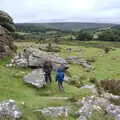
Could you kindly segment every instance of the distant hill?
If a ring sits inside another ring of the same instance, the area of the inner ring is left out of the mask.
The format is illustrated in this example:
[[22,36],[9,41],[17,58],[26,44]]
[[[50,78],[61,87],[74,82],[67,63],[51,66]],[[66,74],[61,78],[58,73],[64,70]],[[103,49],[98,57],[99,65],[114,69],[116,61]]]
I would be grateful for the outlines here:
[[72,22],[59,22],[55,23],[17,23],[16,26],[18,31],[19,28],[19,30],[23,28],[24,26],[24,29],[28,30],[32,29],[33,30],[37,29],[37,31],[42,30],[51,29],[55,30],[54,29],[58,30],[67,31],[77,31],[85,29],[94,29],[103,28],[112,27],[115,25],[113,24],[99,23],[86,23]]

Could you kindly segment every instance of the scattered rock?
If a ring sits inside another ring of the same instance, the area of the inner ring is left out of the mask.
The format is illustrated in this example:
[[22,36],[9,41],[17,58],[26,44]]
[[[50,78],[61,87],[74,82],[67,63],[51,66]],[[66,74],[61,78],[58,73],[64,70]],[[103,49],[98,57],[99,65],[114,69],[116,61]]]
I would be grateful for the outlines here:
[[120,120],[120,106],[117,106],[112,104],[108,106],[106,110],[107,112],[112,114],[114,116],[116,120]]
[[80,65],[86,69],[86,71],[88,71],[92,69],[92,65],[86,60],[76,56],[70,56],[66,58],[66,61],[69,63],[75,64],[79,64]]
[[35,110],[38,111],[42,112],[43,115],[47,116],[56,117],[61,116],[68,117],[68,115],[69,109],[66,107],[47,107],[49,108],[44,108],[39,110]]
[[21,111],[17,108],[16,103],[14,100],[6,100],[0,103],[0,118],[2,118],[6,119],[7,118],[5,117],[10,118],[13,120],[19,119],[22,115]]
[[92,115],[93,110],[95,110],[96,108],[97,111],[102,110],[100,106],[99,108],[98,102],[101,106],[102,103],[106,103],[106,99],[105,102],[103,99],[101,103],[100,104],[97,97],[97,99],[93,97],[94,98],[90,97],[92,98],[87,97],[85,98],[83,98],[82,102],[80,103],[84,106],[82,107],[81,108],[77,113],[78,116],[80,116],[78,120],[83,120],[81,119],[86,120],[88,120]]
[[45,86],[46,84],[44,76],[44,73],[42,69],[37,69],[33,71],[27,75],[23,78],[25,82],[30,84],[38,88],[41,88]]
[[89,89],[93,94],[98,95],[97,89],[96,89],[95,85],[86,85],[84,86],[83,86],[79,89]]
[[114,95],[113,94],[104,92],[103,95],[103,97],[110,100],[110,99],[117,100],[118,99],[119,101],[120,97],[120,96]]
[[83,105],[77,113],[77,114],[79,117],[79,119],[77,120],[87,120],[91,117],[94,110],[105,112],[105,111],[110,114],[112,114],[115,118],[115,120],[120,120],[120,106],[115,105],[111,104],[111,102],[107,99],[99,97],[95,97],[91,96],[93,97],[87,97],[83,98],[82,102],[80,103]]

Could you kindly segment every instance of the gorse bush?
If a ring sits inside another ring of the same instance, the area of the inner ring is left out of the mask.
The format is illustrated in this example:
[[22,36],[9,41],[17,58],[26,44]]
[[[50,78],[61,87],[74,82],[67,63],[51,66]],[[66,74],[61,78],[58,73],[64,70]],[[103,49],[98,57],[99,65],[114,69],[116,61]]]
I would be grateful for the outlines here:
[[106,91],[116,95],[120,95],[120,81],[118,80],[102,80],[100,83],[102,88]]

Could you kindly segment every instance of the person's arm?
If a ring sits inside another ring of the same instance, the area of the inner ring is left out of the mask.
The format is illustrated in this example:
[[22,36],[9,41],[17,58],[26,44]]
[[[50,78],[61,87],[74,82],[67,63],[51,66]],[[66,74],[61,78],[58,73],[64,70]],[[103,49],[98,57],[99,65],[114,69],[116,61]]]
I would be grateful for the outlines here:
[[56,76],[55,80],[57,83],[57,73]]
[[64,72],[63,74],[63,81],[64,79]]

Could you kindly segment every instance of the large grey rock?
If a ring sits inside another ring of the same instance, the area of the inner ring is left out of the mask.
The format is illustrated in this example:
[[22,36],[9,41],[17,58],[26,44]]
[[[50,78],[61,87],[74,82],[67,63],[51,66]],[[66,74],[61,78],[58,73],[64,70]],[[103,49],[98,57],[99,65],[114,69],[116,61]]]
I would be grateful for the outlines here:
[[27,75],[23,78],[25,82],[30,84],[38,88],[41,88],[46,85],[45,78],[44,77],[44,73],[42,69],[37,69],[33,71]]
[[13,43],[12,40],[13,42],[13,37],[11,33],[12,32],[16,31],[15,30],[15,28],[12,18],[5,12],[0,10],[0,58],[4,58],[3,57],[12,55],[13,52],[15,52],[16,48],[13,44]]
[[0,10],[0,25],[8,30],[8,31],[13,32],[15,31],[15,28],[13,20],[8,13],[5,12]]
[[64,63],[66,66],[66,62],[63,58],[59,57],[52,53],[45,52],[35,48],[26,48],[22,56],[21,54],[21,57],[17,56],[16,55],[14,59],[13,57],[13,65],[23,67],[42,67],[44,62],[47,60],[50,60],[52,63],[54,69],[57,69],[61,63]]
[[0,118],[2,118],[6,119],[6,117],[9,118],[13,119],[11,120],[16,120],[20,118],[22,115],[21,111],[17,108],[16,103],[14,100],[6,100],[0,103]]
[[108,106],[106,110],[107,112],[112,114],[114,116],[116,120],[120,120],[120,106],[117,106],[112,104]]
[[96,89],[95,85],[87,85],[83,86],[79,89],[86,89],[90,90],[93,94],[98,95],[97,89]]
[[[85,99],[84,97],[81,103],[83,105],[77,113],[78,116],[80,116],[78,120],[84,119],[82,120],[88,120],[92,115],[94,109],[99,110],[97,111],[101,110],[101,109],[98,104],[98,101],[97,100],[99,99],[87,97]],[[102,101],[101,105],[103,103]],[[106,101],[105,100],[105,102],[106,102]],[[99,102],[99,104],[100,104],[100,103]]]
[[109,100],[101,97],[85,97],[84,99],[83,97],[82,103],[81,101],[82,106],[78,112],[77,113],[78,117],[79,116],[78,120],[89,120],[92,115],[93,111],[95,110],[104,112],[105,111],[108,113],[113,115],[115,119],[116,120],[120,120],[120,106],[118,106],[111,104]]
[[14,46],[12,40],[13,42],[13,38],[10,32],[5,28],[0,25],[0,58],[5,57],[3,56],[8,56],[12,55],[13,52],[15,52],[16,47]]
[[88,61],[84,59],[76,56],[70,56],[66,58],[66,60],[68,63],[77,64],[78,64],[85,68],[87,72],[88,71],[91,70],[93,68],[91,64],[88,62],[86,62]]
[[68,117],[69,109],[66,107],[47,107],[49,108],[44,108],[39,110],[35,110],[38,111],[42,112],[43,115],[47,116],[56,117],[61,116]]

